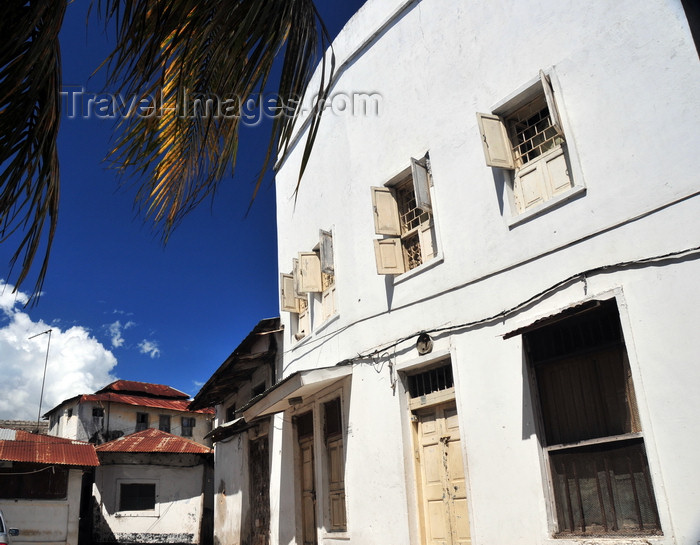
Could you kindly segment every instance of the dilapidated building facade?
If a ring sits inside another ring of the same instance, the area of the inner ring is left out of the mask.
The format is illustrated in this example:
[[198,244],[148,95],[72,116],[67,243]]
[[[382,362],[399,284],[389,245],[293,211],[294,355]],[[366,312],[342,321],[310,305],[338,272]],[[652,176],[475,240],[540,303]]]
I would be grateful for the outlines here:
[[49,421],[49,435],[71,438],[98,444],[126,435],[153,428],[205,444],[204,436],[211,430],[213,410],[190,411],[188,407],[190,399],[189,395],[166,385],[124,380],[118,380],[91,394],[84,394],[65,400],[44,415]]
[[214,490],[214,544],[219,545],[269,545],[270,521],[270,461],[272,456],[270,441],[270,418],[261,418],[249,424],[243,417],[241,410],[253,398],[260,396],[276,382],[281,355],[279,351],[282,334],[279,317],[260,321],[203,386],[192,402],[191,408],[197,411],[211,406],[216,408],[215,427],[208,437],[213,441],[215,461]]
[[19,535],[12,538],[12,542],[42,545],[49,543],[60,545],[77,545],[80,537],[81,517],[89,515],[82,507],[81,496],[84,475],[89,473],[100,464],[93,445],[78,441],[35,434],[20,430],[0,428],[0,508],[8,525],[19,530]]
[[151,428],[99,445],[96,449],[101,465],[95,470],[92,539],[92,543],[111,544],[151,543],[208,545],[212,543],[213,454],[211,449],[194,441],[155,429]]

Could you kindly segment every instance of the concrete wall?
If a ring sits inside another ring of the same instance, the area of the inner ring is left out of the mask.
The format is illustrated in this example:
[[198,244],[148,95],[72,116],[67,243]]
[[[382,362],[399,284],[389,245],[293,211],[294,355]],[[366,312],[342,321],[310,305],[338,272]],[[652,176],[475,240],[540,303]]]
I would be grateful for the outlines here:
[[[146,460],[138,460],[132,456],[129,464],[119,463],[118,457],[110,457],[110,461],[97,468],[93,492],[97,510],[94,531],[94,540],[98,542],[187,543],[199,544],[201,519],[203,507],[204,466],[197,455],[159,455],[154,458],[150,455],[143,455],[151,457],[149,466]],[[119,485],[123,482],[156,482],[156,509],[151,511],[125,512],[119,510]]]
[[4,499],[0,500],[0,508],[3,512],[7,526],[20,529],[20,535],[11,539],[13,543],[57,544],[78,545],[78,532],[82,471],[78,469],[69,469],[67,496],[65,500],[14,500]]
[[[663,535],[645,538],[649,543],[691,545],[700,540],[699,498],[696,483],[700,478],[694,458],[700,444],[696,418],[700,403],[693,386],[700,382],[696,328],[700,291],[695,281],[700,272],[697,252],[655,263],[642,260],[697,247],[700,198],[694,158],[700,141],[700,65],[681,5],[660,0],[612,3],[476,1],[449,3],[432,0],[410,2],[369,0],[341,33],[334,45],[340,72],[332,93],[380,93],[380,116],[325,113],[296,201],[293,196],[303,144],[282,159],[277,177],[278,256],[280,272],[288,273],[298,252],[311,250],[318,242],[318,229],[333,230],[338,318],[296,342],[289,312],[280,313],[285,329],[284,376],[300,369],[329,366],[353,357],[355,364],[347,401],[346,488],[348,532],[333,536],[318,522],[320,543],[392,544],[419,543],[409,418],[400,372],[448,355],[452,361],[468,485],[472,543],[554,543],[542,451],[536,431],[521,337],[502,340],[505,333],[592,297],[616,297],[621,316]],[[475,112],[491,112],[537,79],[539,69],[549,70],[572,158],[572,175],[586,190],[524,223],[513,226],[502,173],[485,165]],[[439,258],[398,278],[377,275],[373,248],[374,230],[369,186],[381,186],[429,151]],[[290,410],[276,417],[272,444],[272,544],[298,542],[294,449]],[[419,357],[413,336],[420,331],[478,322],[500,314],[502,318],[434,335],[433,353]],[[379,348],[375,359],[357,357]],[[609,265],[636,261],[640,263],[604,269]]]

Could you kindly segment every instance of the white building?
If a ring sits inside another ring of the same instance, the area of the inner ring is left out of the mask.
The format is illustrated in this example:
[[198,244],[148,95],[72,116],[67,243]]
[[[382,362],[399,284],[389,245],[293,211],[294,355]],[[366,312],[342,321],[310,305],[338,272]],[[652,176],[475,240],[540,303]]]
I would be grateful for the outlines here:
[[77,545],[83,528],[82,519],[90,514],[81,511],[81,493],[84,473],[93,470],[99,463],[94,446],[83,442],[31,433],[20,430],[0,428],[0,509],[8,526],[19,529],[19,535],[10,539],[12,543],[68,545]]
[[188,407],[190,400],[189,395],[166,385],[123,380],[118,380],[91,394],[84,394],[65,400],[44,415],[49,421],[49,435],[58,436],[85,441],[97,444],[136,432],[151,428],[170,433],[205,444],[204,437],[210,430],[214,410],[190,411]]
[[700,541],[698,452],[700,407],[697,326],[700,297],[700,179],[693,163],[700,147],[700,62],[682,4],[664,0],[604,2],[482,0],[444,1],[369,0],[333,42],[337,68],[330,98],[298,194],[294,196],[308,123],[277,165],[277,216],[284,349],[274,386],[241,409],[248,425],[270,414],[270,543],[383,545],[597,543],[690,545]]
[[96,449],[100,464],[96,470],[93,488],[94,506],[93,543],[141,543],[196,544],[211,543],[211,535],[213,508],[207,504],[213,497],[212,492],[213,462],[211,449],[196,442],[155,429],[150,428],[100,445]]
[[206,437],[214,442],[214,544],[219,545],[232,545],[242,543],[249,545],[267,545],[270,528],[270,417],[263,417],[250,424],[240,417],[240,409],[254,397],[260,395],[273,384],[280,359],[281,331],[279,318],[261,320],[216,371],[195,397],[190,406],[194,411],[216,406],[216,428]]

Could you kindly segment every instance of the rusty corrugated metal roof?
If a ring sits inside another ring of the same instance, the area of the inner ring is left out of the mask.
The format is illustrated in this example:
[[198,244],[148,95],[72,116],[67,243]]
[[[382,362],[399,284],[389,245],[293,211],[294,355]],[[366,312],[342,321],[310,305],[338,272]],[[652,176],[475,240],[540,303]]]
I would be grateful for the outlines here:
[[166,385],[124,380],[118,380],[109,384],[96,392],[98,394],[108,392],[116,392],[140,395],[146,395],[176,399],[189,399],[189,395],[185,393]]
[[154,398],[128,394],[124,394],[107,392],[107,393],[88,394],[80,396],[80,401],[106,401],[131,405],[142,406],[180,411],[213,414],[214,410],[208,410],[190,411],[188,407],[190,403],[188,399],[170,399]]
[[111,452],[156,453],[183,453],[206,454],[213,452],[211,449],[194,441],[152,428],[151,428],[99,445],[96,449],[98,453]]
[[71,466],[90,467],[98,466],[99,462],[93,445],[84,442],[50,436],[33,434],[19,430],[11,430],[14,433],[8,433],[10,430],[4,430],[0,435],[0,460],[46,464],[67,465]]

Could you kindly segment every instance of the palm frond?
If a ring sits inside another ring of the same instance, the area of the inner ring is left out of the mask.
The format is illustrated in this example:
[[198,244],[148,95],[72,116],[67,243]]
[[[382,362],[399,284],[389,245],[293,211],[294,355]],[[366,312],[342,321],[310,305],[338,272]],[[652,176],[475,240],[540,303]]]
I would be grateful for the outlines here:
[[[24,233],[11,260],[12,270],[21,261],[19,274],[14,282],[16,290],[27,277],[34,259],[41,246],[45,246],[45,251],[34,289],[35,297],[40,291],[46,274],[50,250],[57,223],[59,191],[59,173],[56,143],[60,119],[61,64],[58,36],[66,9],[66,0],[7,0],[3,5],[3,16],[0,22],[0,34],[3,38],[3,45],[0,51],[0,242],[5,242],[20,232]],[[43,233],[48,220],[48,234]]]
[[[98,0],[100,12],[117,25],[117,46],[108,60],[109,83],[120,86],[121,94],[144,97],[161,107],[153,117],[137,115],[123,120],[121,130],[110,157],[123,175],[139,175],[141,183],[137,199],[146,207],[146,214],[162,229],[165,239],[189,210],[215,191],[221,180],[235,171],[242,118],[234,113],[250,98],[257,100],[268,87],[277,57],[283,52],[280,80],[277,89],[278,109],[294,103],[293,114],[276,116],[272,125],[267,151],[253,193],[254,197],[277,151],[286,147],[291,140],[295,117],[301,108],[300,99],[307,87],[318,59],[323,56],[329,40],[312,0],[252,0],[223,2],[216,0]],[[308,135],[300,177],[308,159],[322,111],[319,106],[313,113],[313,123]],[[323,79],[320,91],[322,98],[328,87]],[[207,114],[206,101],[217,113]]]

